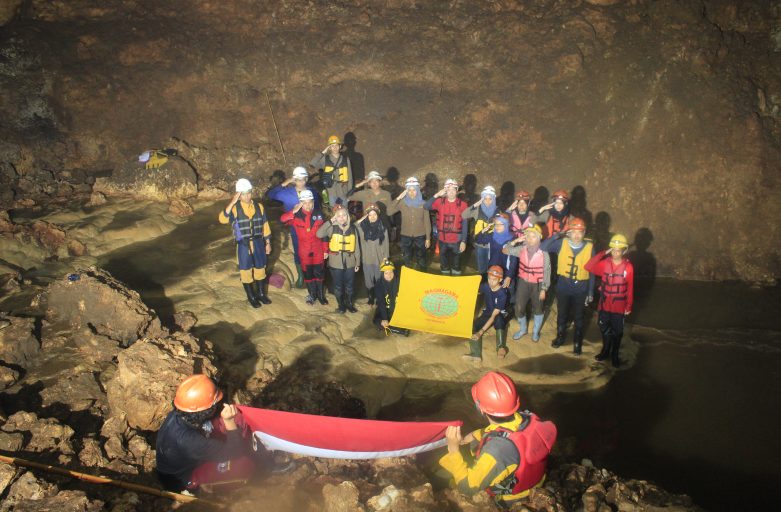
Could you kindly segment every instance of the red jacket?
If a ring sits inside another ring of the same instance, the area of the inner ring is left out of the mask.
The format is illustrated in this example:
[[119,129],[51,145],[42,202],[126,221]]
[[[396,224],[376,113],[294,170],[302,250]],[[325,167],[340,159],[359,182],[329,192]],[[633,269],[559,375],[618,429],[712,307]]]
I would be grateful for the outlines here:
[[462,226],[463,220],[461,214],[468,206],[464,201],[458,198],[451,202],[445,197],[435,199],[430,209],[437,212],[437,219],[436,223],[438,234],[438,239],[444,243],[457,243],[461,241],[466,241],[462,237]]
[[314,210],[311,212],[306,212],[301,208],[297,213],[289,212],[284,213],[280,219],[283,223],[290,225],[295,229],[298,240],[298,255],[301,261],[302,268],[305,270],[308,266],[324,264],[324,254],[328,252],[328,242],[322,240],[316,236],[317,230],[324,222],[322,213],[318,210]]
[[611,257],[603,252],[599,252],[591,258],[585,266],[586,270],[603,280],[599,289],[601,294],[599,306],[600,310],[612,313],[624,314],[632,311],[633,301],[633,265],[624,257],[619,265],[614,265]]

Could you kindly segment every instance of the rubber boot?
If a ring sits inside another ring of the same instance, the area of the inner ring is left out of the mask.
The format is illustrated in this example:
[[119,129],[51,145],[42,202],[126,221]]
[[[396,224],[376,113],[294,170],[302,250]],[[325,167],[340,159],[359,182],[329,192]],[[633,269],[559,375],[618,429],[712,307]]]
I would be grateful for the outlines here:
[[469,339],[469,353],[462,356],[463,359],[471,361],[482,361],[482,336],[477,341]]
[[411,334],[409,329],[390,326],[389,325],[389,330],[394,333],[397,334],[407,337]]
[[557,334],[556,338],[552,341],[551,346],[554,348],[559,348],[565,343],[566,335],[566,326],[563,330],[560,326],[557,326]]
[[344,306],[344,301],[343,297],[339,296],[337,298],[337,306],[338,304],[337,311],[338,313],[342,314],[346,313],[347,310],[345,304]]
[[374,305],[375,303],[375,287],[371,287],[368,291],[369,295],[368,300],[368,305]]
[[265,279],[261,281],[253,281],[253,291],[255,294],[257,300],[262,303],[267,305],[273,303],[267,296],[264,289],[267,280]]
[[574,333],[573,350],[573,354],[579,355],[582,353],[583,335],[582,331],[576,329]]
[[302,267],[299,263],[295,265],[297,272],[297,278],[295,283],[295,287],[300,289],[303,288],[304,284],[304,277]]
[[540,339],[540,333],[544,318],[544,314],[534,315],[534,324],[532,336],[532,341],[537,343]]
[[611,340],[611,335],[603,333],[602,338],[602,350],[593,358],[597,361],[603,361],[608,358],[610,354]]
[[306,298],[306,302],[309,306],[314,305],[317,296],[317,290],[316,283],[312,282],[305,282],[308,293]]
[[[524,315],[523,317],[516,318],[519,324],[519,330],[514,333],[512,337],[514,340],[518,340],[522,337],[528,333],[527,319]],[[536,329],[536,324],[535,327]]]
[[358,311],[353,304],[353,298],[351,294],[347,294],[345,298],[344,305],[347,311],[351,312],[352,313],[357,313]]
[[242,283],[249,302],[253,308],[260,308],[261,305],[256,298],[253,292],[252,285],[248,283]]
[[617,369],[620,365],[619,353],[621,342],[621,338],[614,336],[611,345],[611,349],[610,353],[612,366]]
[[507,355],[508,351],[506,344],[506,329],[496,329],[496,344],[497,354],[500,359],[503,359]]
[[328,305],[329,303],[326,297],[324,286],[324,281],[316,281],[317,296],[316,297],[321,305]]

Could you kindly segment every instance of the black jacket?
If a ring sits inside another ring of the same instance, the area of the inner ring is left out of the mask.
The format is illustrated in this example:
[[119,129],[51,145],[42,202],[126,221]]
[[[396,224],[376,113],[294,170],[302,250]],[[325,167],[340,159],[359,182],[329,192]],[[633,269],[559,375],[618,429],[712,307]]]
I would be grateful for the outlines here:
[[390,320],[393,314],[395,308],[397,296],[399,291],[399,277],[397,273],[392,281],[386,281],[383,276],[377,282],[374,289],[376,298],[377,307],[375,316],[376,320]]

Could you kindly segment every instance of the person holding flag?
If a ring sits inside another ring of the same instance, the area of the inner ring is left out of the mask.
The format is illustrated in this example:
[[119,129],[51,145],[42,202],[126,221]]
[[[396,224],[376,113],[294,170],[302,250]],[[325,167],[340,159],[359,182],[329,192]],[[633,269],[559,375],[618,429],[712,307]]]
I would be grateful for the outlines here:
[[[462,437],[460,426],[449,426],[446,431],[447,454],[439,459],[439,465],[452,475],[454,486],[461,492],[470,496],[484,489],[502,509],[507,509],[519,500],[528,496],[530,489],[541,486],[545,480],[548,457],[557,439],[557,428],[551,421],[544,421],[529,411],[520,411],[520,401],[513,381],[505,374],[498,372],[488,372],[470,390],[475,405],[488,421],[489,426],[474,431]],[[461,452],[462,445],[468,445],[475,461],[469,466]]]
[[382,277],[376,284],[373,290],[377,306],[373,319],[373,323],[380,329],[384,330],[386,334],[394,333],[409,336],[410,331],[407,329],[391,326],[390,321],[395,310],[399,289],[399,279],[395,272],[395,265],[387,258],[380,264],[380,270],[382,273]]
[[506,309],[509,304],[509,292],[502,284],[504,273],[502,267],[496,265],[489,268],[487,274],[487,282],[480,284],[478,293],[483,295],[485,305],[480,315],[474,322],[473,329],[474,333],[468,343],[471,352],[461,357],[470,361],[482,361],[482,337],[490,328],[494,328],[496,335],[496,347],[498,358],[503,359],[509,351],[506,345]]

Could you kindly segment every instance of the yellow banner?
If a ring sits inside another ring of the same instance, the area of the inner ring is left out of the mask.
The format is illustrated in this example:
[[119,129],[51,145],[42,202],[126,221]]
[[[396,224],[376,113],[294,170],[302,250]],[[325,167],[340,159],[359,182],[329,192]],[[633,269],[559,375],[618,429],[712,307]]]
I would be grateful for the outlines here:
[[479,275],[469,276],[446,276],[426,273],[414,270],[403,266],[401,270],[399,292],[393,316],[389,324],[393,326],[419,331],[465,338],[471,337],[478,290],[481,278]]

